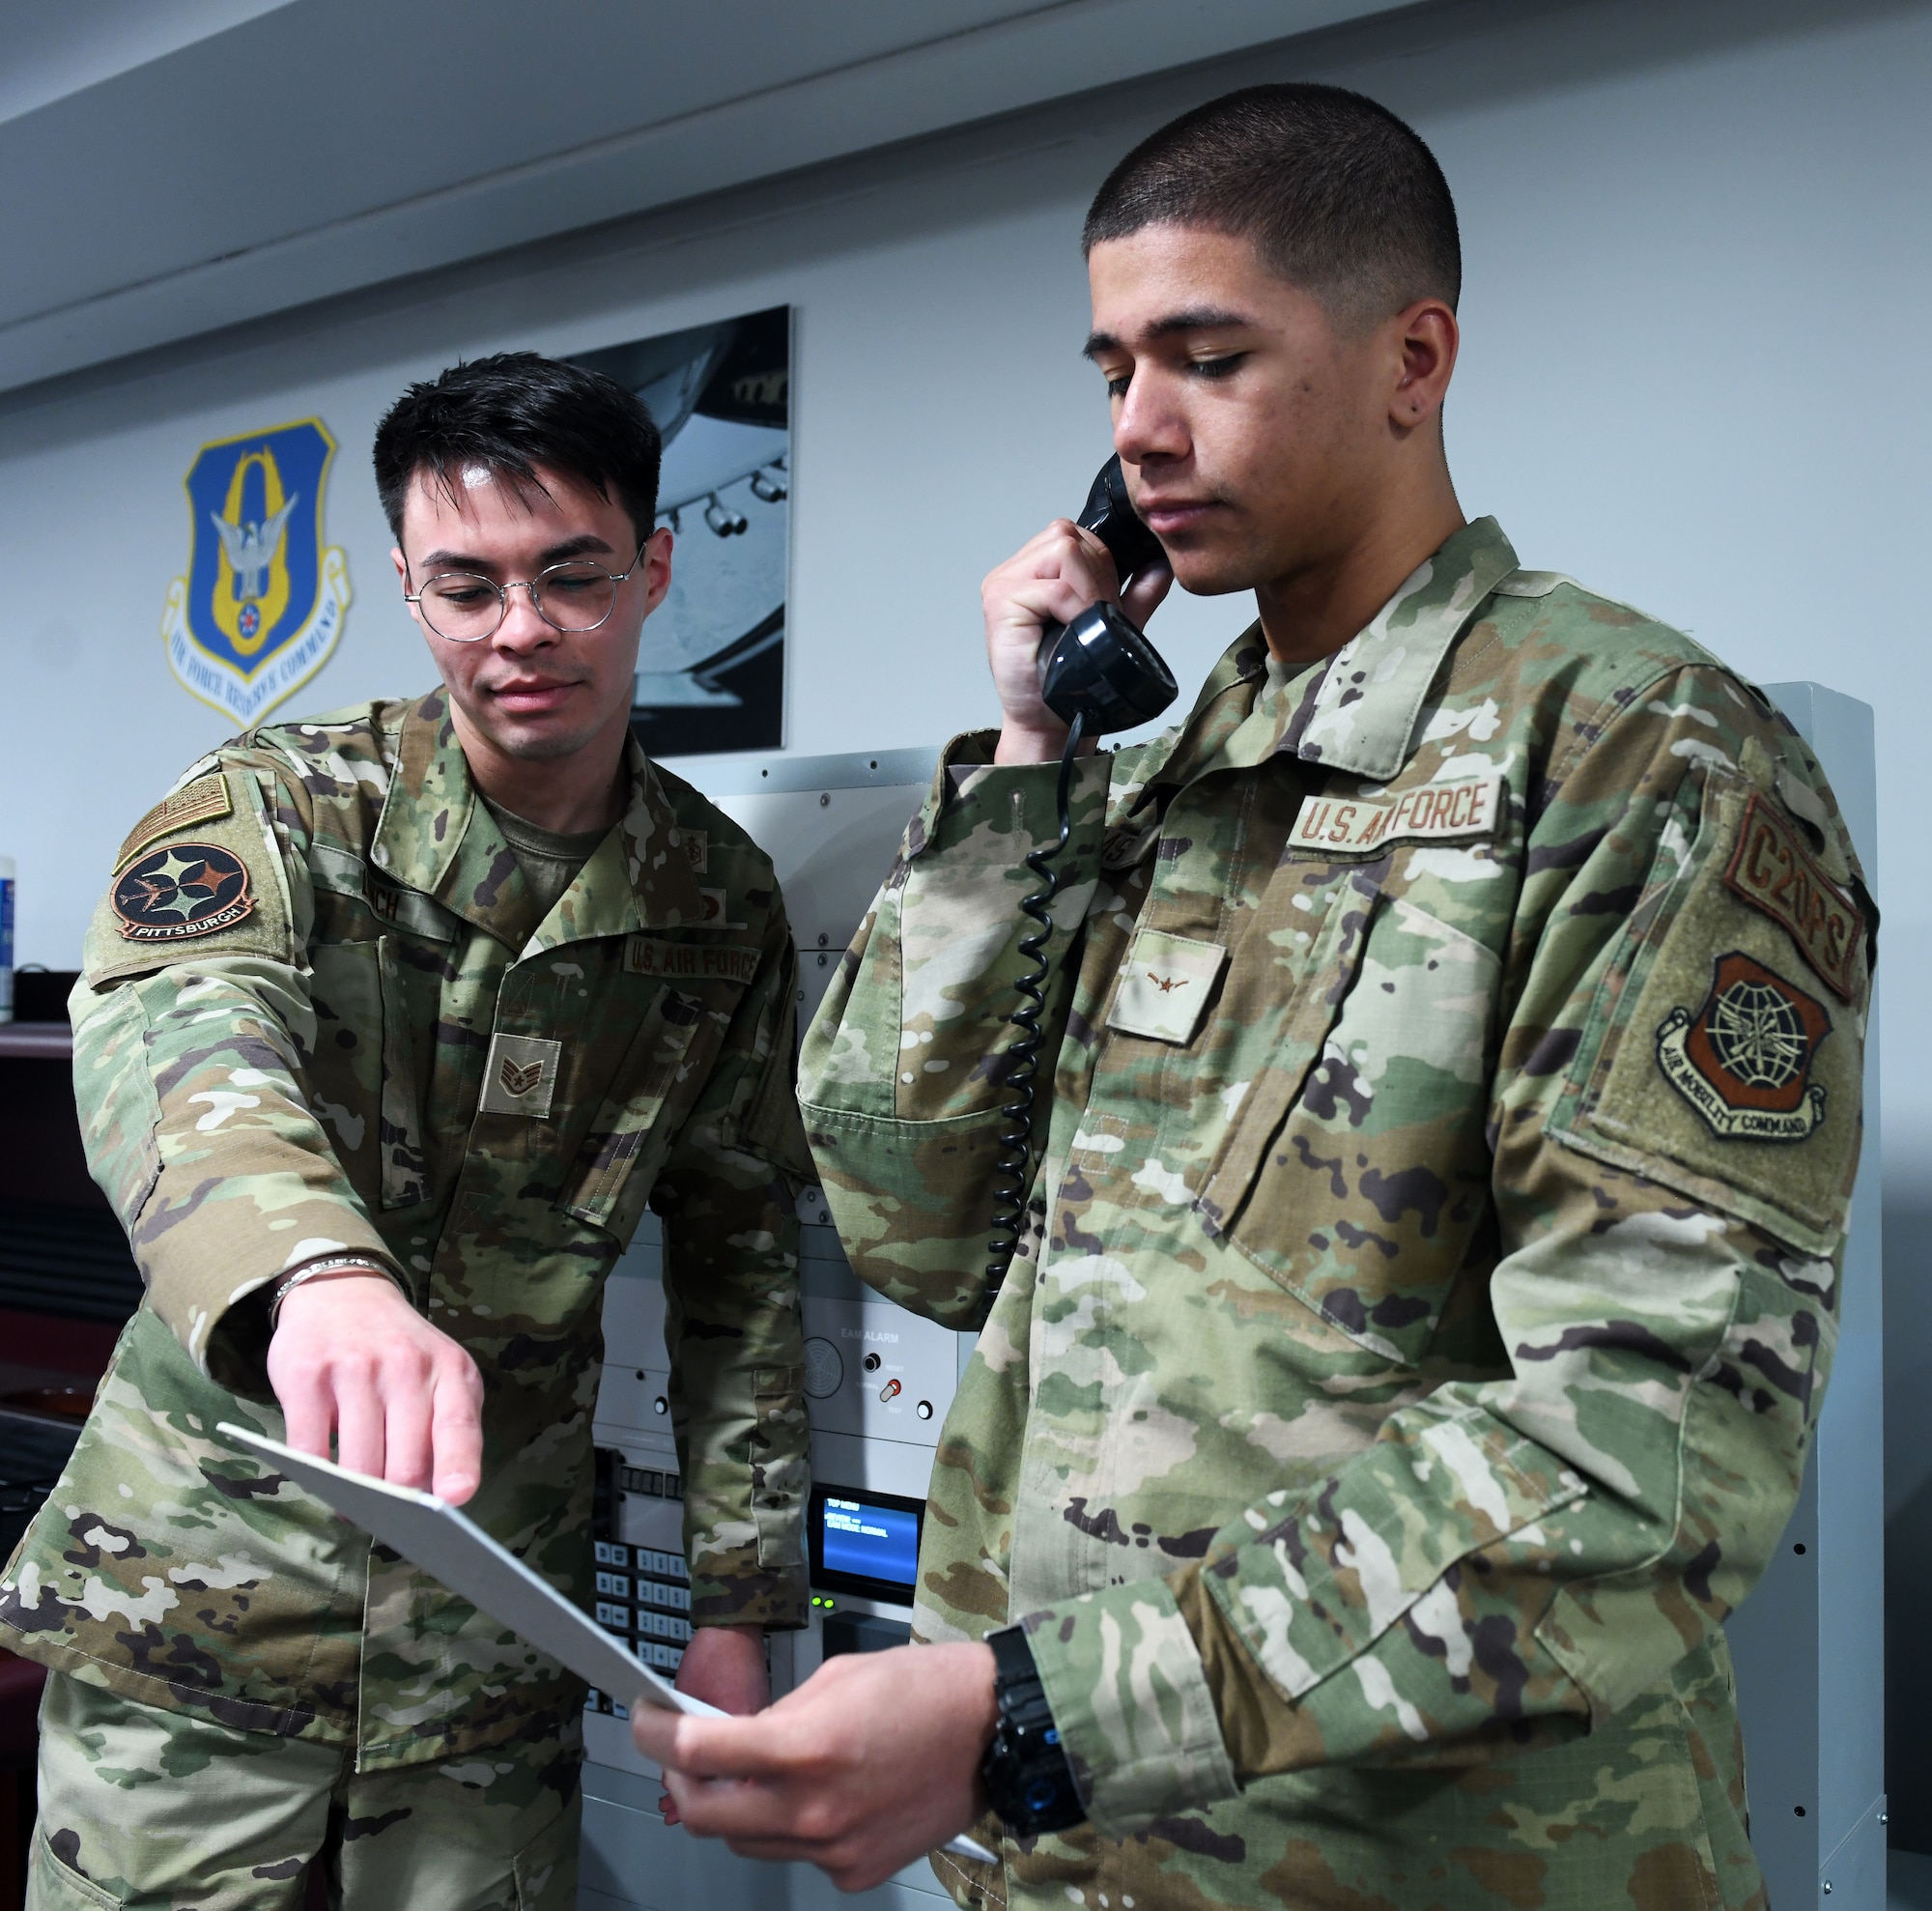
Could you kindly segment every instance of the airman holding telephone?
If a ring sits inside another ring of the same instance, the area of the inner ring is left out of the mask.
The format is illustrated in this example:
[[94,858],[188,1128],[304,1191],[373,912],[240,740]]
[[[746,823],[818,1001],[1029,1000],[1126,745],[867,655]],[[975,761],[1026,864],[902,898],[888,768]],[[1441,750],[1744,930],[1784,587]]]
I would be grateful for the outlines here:
[[[827,1198],[860,1276],[889,1298],[980,1336],[937,1451],[911,1648],[839,1661],[755,1721],[639,1720],[693,1829],[866,1886],[971,1823],[1001,1863],[933,1862],[962,1905],[1176,1907],[1760,1904],[1722,1621],[1755,1581],[1794,1500],[1825,1382],[1859,1127],[1870,899],[1817,761],[1770,702],[1687,637],[1554,573],[1523,569],[1493,520],[1466,521],[1448,474],[1440,414],[1457,357],[1460,251],[1447,182],[1412,130],[1361,96],[1301,84],[1232,94],[1160,129],[1102,185],[1086,224],[1093,334],[1128,494],[1188,592],[1254,592],[1257,621],[1232,642],[1177,731],[1069,767],[1063,830],[1054,788],[1070,727],[1041,695],[1040,633],[1119,588],[1104,540],[1062,519],[988,577],[982,600],[1003,728],[958,738],[804,1047],[800,1100]],[[1015,1107],[1015,983],[1038,925],[1029,855],[1055,873],[1037,1010],[1037,1122],[1020,1129],[1025,1221],[1010,1264],[985,1248]],[[1827,952],[1744,850],[1762,836],[1798,860],[1845,928]],[[1168,585],[1150,566],[1122,607],[1142,622]]]

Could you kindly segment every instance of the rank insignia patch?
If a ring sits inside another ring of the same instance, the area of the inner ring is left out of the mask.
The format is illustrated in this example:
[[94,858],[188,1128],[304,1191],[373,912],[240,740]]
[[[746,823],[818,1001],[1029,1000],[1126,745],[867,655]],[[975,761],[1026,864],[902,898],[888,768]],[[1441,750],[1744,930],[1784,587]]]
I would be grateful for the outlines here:
[[320,670],[338,642],[350,594],[345,553],[323,542],[323,499],[335,442],[319,420],[310,418],[202,446],[185,478],[192,533],[187,575],[171,583],[161,624],[169,664],[184,688],[246,727]]
[[486,1060],[484,1084],[478,1105],[482,1112],[520,1116],[540,1120],[549,1120],[561,1062],[561,1043],[554,1040],[496,1034]]
[[1699,1010],[1674,1009],[1657,1030],[1657,1053],[1663,1074],[1719,1136],[1727,1139],[1796,1142],[1807,1138],[1825,1119],[1826,1089],[1807,1081],[1811,1061],[1833,1026],[1824,1005],[1744,953],[1734,951],[1717,957],[1711,988]]
[[232,851],[210,842],[174,843],[141,857],[116,877],[112,899],[124,940],[144,943],[182,941],[218,933],[246,919],[256,908],[245,865]]
[[1208,1008],[1209,995],[1228,958],[1225,947],[1145,928],[1136,934],[1129,960],[1106,1021],[1109,1028],[1179,1045],[1190,1044]]

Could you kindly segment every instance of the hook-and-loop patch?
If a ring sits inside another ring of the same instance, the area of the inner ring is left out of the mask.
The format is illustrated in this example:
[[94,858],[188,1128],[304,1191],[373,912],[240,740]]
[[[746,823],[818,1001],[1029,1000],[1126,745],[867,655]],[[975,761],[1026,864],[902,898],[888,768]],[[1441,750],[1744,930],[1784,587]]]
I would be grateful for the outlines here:
[[1483,775],[1422,784],[1388,797],[1310,795],[1303,801],[1288,838],[1291,850],[1350,854],[1382,850],[1400,841],[1447,841],[1493,836],[1501,811],[1502,772],[1496,770]]
[[1722,879],[1739,898],[1784,927],[1802,956],[1843,1002],[1854,1002],[1859,984],[1859,959],[1866,930],[1865,915],[1851,896],[1828,875],[1799,839],[1792,826],[1763,794],[1752,795]]
[[111,900],[123,939],[138,943],[164,943],[201,938],[230,928],[251,915],[255,908],[248,869],[234,851],[212,842],[190,841],[170,844],[136,859],[116,877]]

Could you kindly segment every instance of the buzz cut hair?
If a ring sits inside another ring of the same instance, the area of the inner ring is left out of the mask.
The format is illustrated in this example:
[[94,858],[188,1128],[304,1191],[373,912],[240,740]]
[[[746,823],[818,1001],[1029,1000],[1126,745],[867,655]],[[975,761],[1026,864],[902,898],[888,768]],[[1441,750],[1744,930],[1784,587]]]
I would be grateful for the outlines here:
[[631,518],[640,544],[654,528],[662,451],[661,433],[638,396],[600,372],[526,351],[493,355],[451,366],[434,379],[412,385],[390,408],[375,433],[373,459],[379,496],[393,535],[400,541],[404,506],[412,484],[418,476],[455,502],[462,499],[465,473],[479,467],[520,491],[544,491],[541,470],[573,479],[608,500],[614,498]]
[[1453,197],[1435,156],[1410,127],[1374,100],[1345,89],[1312,82],[1249,87],[1212,100],[1162,127],[1120,161],[1094,198],[1083,230],[1083,252],[1162,223],[1205,229],[1249,240],[1266,271],[1321,300],[1339,329],[1365,331],[1424,298],[1438,298],[1454,310],[1462,288],[1460,237]]

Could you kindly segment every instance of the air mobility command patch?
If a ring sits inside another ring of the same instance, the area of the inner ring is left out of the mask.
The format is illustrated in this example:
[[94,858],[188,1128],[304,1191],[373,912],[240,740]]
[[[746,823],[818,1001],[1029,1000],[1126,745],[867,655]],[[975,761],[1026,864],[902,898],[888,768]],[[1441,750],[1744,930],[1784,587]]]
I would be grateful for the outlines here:
[[1859,954],[1866,929],[1864,914],[1851,897],[1826,874],[1775,806],[1760,794],[1753,794],[1722,880],[1737,896],[1785,927],[1802,956],[1841,1000],[1852,1003],[1857,992]]
[[140,857],[117,876],[111,897],[123,939],[143,944],[183,941],[219,933],[247,918],[256,909],[246,867],[234,852],[217,844],[194,841],[171,844]]
[[1675,1009],[1657,1029],[1657,1056],[1666,1077],[1719,1137],[1764,1141],[1805,1140],[1826,1117],[1826,1090],[1806,1079],[1818,1046],[1833,1029],[1823,1004],[1741,951],[1717,956],[1710,991],[1696,1012]]

